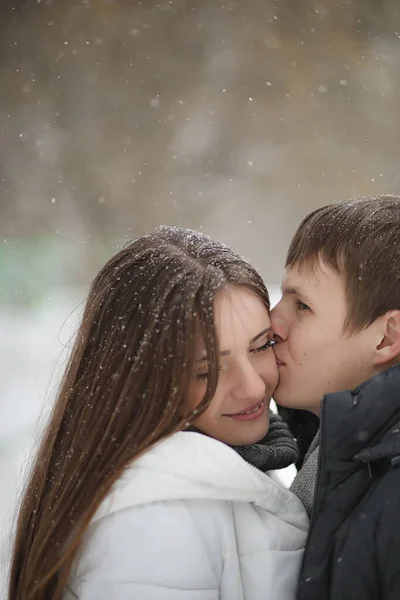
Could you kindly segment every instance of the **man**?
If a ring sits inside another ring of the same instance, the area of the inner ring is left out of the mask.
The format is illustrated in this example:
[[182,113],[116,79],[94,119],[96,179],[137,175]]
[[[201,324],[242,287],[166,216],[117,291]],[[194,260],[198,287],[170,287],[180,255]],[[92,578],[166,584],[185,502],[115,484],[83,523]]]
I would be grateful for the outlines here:
[[[274,397],[283,410],[298,409],[320,417],[320,431],[311,443],[303,464],[292,486],[312,516],[311,525],[300,578],[298,600],[398,600],[400,596],[400,457],[400,316],[400,197],[378,196],[320,208],[306,217],[295,234],[289,249],[282,284],[282,298],[272,312],[272,323],[276,341],[275,350],[280,372],[280,382]],[[297,412],[303,431],[307,431],[305,412]]]

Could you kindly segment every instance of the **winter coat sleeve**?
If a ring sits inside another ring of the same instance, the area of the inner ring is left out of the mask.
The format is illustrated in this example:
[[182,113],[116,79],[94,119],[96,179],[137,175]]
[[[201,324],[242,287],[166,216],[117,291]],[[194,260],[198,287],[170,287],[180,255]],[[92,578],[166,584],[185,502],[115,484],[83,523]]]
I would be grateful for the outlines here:
[[376,526],[377,532],[377,544],[376,551],[379,562],[379,573],[381,582],[379,596],[381,600],[398,600],[400,596],[400,502],[399,480],[400,467],[396,467],[387,477],[387,483],[388,489],[384,499],[385,507]]
[[212,527],[212,519],[204,524],[198,522],[184,503],[177,501],[153,503],[120,511],[93,524],[86,546],[83,550],[76,575],[71,583],[71,598],[85,600],[218,600],[220,575],[222,568],[222,558],[207,540],[216,538],[208,535],[207,527]]

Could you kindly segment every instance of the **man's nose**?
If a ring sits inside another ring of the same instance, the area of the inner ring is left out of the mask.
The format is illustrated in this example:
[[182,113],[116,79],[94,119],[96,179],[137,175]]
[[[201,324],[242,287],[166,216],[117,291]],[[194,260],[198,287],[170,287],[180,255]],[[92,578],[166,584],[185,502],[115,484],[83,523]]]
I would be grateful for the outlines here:
[[274,333],[273,332],[272,339],[277,343],[279,343],[283,341],[283,338],[280,338],[282,337],[278,335],[280,334]]
[[273,333],[272,337],[277,344],[286,340],[288,336],[288,329],[287,324],[283,316],[280,312],[279,305],[277,305],[271,312],[270,319],[271,317],[271,325]]

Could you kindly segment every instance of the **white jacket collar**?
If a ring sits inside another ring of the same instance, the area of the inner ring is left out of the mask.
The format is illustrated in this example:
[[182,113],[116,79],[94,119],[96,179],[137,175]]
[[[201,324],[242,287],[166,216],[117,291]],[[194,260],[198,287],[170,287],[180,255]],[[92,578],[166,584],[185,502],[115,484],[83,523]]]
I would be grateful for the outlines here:
[[253,503],[272,512],[279,512],[287,501],[294,498],[293,494],[269,476],[263,473],[243,460],[233,449],[221,442],[196,432],[179,432],[159,443],[132,464],[117,482],[94,516],[93,522],[113,513],[131,507],[158,501],[196,499],[211,499]]

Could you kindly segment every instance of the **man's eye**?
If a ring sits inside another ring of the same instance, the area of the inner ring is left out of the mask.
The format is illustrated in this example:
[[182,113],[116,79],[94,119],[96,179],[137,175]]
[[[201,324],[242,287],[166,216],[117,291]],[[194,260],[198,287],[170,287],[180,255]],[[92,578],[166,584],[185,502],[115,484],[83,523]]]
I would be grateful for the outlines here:
[[265,344],[264,344],[260,347],[256,348],[251,351],[254,353],[262,352],[266,350],[267,350],[275,344],[275,341],[273,340],[267,340]]
[[309,306],[304,303],[300,301],[297,301],[296,304],[299,310],[301,311],[310,310]]

